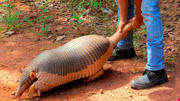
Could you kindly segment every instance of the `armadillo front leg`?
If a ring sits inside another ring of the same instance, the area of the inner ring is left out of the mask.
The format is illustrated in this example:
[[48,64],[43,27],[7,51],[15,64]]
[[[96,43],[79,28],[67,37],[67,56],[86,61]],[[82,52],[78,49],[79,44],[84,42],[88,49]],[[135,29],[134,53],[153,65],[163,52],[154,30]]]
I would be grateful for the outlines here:
[[45,85],[38,81],[37,81],[33,83],[29,90],[29,98],[32,99],[34,94],[35,94],[36,92],[39,97],[41,93],[41,91],[48,89],[46,88],[49,88],[49,86]]
[[103,76],[104,70],[102,69],[98,71],[98,72],[87,78],[84,78],[84,82],[87,82],[92,81],[97,78],[101,76],[102,74]]
[[32,99],[34,94],[36,91],[34,84],[30,87],[29,92],[29,98]]

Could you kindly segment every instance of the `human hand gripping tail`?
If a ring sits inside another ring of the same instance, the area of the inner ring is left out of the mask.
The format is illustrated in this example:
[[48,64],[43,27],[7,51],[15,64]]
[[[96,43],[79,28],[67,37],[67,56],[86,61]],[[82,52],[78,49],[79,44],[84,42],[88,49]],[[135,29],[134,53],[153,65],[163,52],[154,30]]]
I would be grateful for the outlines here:
[[[124,33],[124,29],[125,25],[126,27],[127,25],[126,26],[127,22],[122,22],[120,21],[116,31],[117,32],[122,36],[125,37],[128,35],[128,32],[125,31],[127,33]],[[127,28],[126,29],[127,31]]]
[[118,26],[117,31],[118,32],[124,37],[125,37],[127,36],[129,31],[132,30],[134,30],[138,28],[142,25],[143,21],[143,18],[141,14],[142,13],[141,8],[141,4],[142,0],[135,0],[136,12],[136,16],[132,18],[127,22],[127,13],[128,9],[127,6],[128,0],[118,0],[119,4],[120,16],[120,21]]
[[125,37],[127,36],[129,31],[132,30],[134,30],[138,28],[142,25],[143,21],[142,18],[132,17],[134,18],[130,19],[130,21],[123,27],[124,28],[119,30],[120,34],[124,35],[122,36]]

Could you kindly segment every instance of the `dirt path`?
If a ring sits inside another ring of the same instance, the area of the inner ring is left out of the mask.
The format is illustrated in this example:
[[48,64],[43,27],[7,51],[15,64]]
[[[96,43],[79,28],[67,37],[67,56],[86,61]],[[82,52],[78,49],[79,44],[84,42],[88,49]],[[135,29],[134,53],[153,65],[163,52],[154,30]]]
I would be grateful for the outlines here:
[[[40,100],[47,101],[75,100],[75,101],[79,100],[83,100],[85,101],[89,100],[96,101],[116,101],[123,100],[128,101],[126,100],[141,101],[177,101],[178,98],[180,98],[180,85],[179,87],[180,79],[180,69],[179,65],[180,61],[176,59],[176,63],[166,64],[166,67],[169,79],[169,82],[159,86],[153,87],[152,89],[140,90],[134,90],[130,88],[129,83],[132,79],[136,78],[141,75],[144,69],[146,62],[145,58],[141,56],[137,56],[136,58],[124,60],[120,60],[115,62],[108,62],[104,67],[105,69],[109,68],[111,70],[106,70],[104,75],[94,81],[87,83],[85,83],[80,80],[61,86],[50,91],[42,93]],[[38,41],[39,37],[33,34],[29,39],[24,35],[19,36],[15,35],[7,39],[0,42],[1,49],[0,52],[0,92],[0,97],[1,101],[14,100],[16,101],[18,99],[12,99],[11,92],[17,88],[19,80],[21,74],[19,71],[19,67],[26,67],[30,63],[32,59],[45,49],[51,49],[63,45],[57,42],[54,43],[50,40]],[[28,98],[26,92],[20,99],[24,99]],[[35,98],[35,100],[37,99],[39,98]]]

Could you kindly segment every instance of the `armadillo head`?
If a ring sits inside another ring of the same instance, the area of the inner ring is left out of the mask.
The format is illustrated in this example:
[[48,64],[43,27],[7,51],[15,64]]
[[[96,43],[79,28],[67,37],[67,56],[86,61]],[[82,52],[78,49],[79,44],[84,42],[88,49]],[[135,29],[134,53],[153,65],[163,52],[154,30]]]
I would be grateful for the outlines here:
[[19,86],[15,95],[15,97],[20,97],[26,89],[30,87],[33,83],[33,82],[37,81],[35,80],[37,79],[30,77],[32,72],[31,71],[29,68],[26,68],[23,72],[22,77],[21,75]]

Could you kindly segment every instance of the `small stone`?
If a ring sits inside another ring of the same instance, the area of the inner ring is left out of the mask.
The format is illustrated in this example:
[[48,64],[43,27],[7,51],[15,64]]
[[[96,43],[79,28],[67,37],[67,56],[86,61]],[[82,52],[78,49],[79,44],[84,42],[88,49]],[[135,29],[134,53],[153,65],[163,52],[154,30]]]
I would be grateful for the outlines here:
[[123,87],[126,89],[128,89],[128,87]]
[[64,28],[60,27],[58,28],[61,30]]
[[38,97],[34,99],[36,100],[34,101],[40,101],[40,98]]
[[99,94],[101,94],[105,93],[104,92],[101,88],[99,92],[101,93]]
[[62,101],[59,99],[57,99],[57,101]]
[[15,95],[16,93],[16,91],[13,91],[12,93],[11,91],[11,95]]

